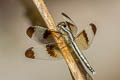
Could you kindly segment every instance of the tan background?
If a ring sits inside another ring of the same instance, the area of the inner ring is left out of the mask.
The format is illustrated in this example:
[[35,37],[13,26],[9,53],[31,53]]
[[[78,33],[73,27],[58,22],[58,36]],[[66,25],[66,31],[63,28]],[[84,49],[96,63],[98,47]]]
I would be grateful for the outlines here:
[[[53,15],[56,22],[62,21],[62,19],[60,13],[63,12],[68,13],[78,26],[80,30],[87,25],[92,22],[96,24],[98,30],[92,45],[91,46],[86,52],[85,50],[85,54],[91,64],[95,69],[97,73],[97,74],[93,76],[94,80],[120,80],[120,36],[119,38],[120,30],[120,1],[118,0],[45,0],[46,3],[52,14]],[[24,57],[24,53],[27,48],[32,47],[30,46],[35,44],[26,36],[25,32],[27,28],[31,25],[30,21],[26,15],[25,16],[26,10],[21,1],[17,0],[0,0],[0,80],[72,80],[70,75],[66,64],[65,64],[64,60],[56,61],[47,61],[31,60]],[[32,0],[28,0],[29,2]]]

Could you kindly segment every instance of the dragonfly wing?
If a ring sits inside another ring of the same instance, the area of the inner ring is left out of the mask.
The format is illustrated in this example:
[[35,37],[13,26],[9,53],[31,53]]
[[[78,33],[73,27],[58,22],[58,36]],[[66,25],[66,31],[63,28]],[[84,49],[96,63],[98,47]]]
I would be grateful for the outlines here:
[[46,28],[39,26],[31,26],[27,29],[26,33],[30,38],[41,44],[41,43],[44,44],[54,43],[55,41],[52,35],[51,36],[51,31]]
[[71,29],[71,30],[74,36],[75,35],[76,35],[78,29],[74,22],[73,21],[69,16],[64,13],[62,13],[62,15],[65,20],[66,23],[67,21],[67,23]]
[[78,35],[75,40],[81,50],[85,50],[89,48],[90,44],[91,44],[94,37],[96,33],[96,29],[97,30],[95,25],[91,23],[88,27],[87,27],[79,34]]
[[[42,60],[55,60],[62,59],[62,56],[60,50],[55,46],[57,45],[52,45],[54,44],[50,45],[46,45],[42,46],[45,48],[37,47],[32,47],[26,50],[25,55],[27,58],[35,59]],[[42,50],[43,50],[43,51],[42,52]]]

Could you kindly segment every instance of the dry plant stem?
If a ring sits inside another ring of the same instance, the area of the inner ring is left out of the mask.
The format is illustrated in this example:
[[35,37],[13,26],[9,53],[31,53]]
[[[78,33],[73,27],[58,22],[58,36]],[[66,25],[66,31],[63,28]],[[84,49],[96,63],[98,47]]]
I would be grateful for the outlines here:
[[[84,76],[86,75],[84,75],[80,72],[79,68],[76,63],[71,54],[68,48],[68,47],[63,48],[65,45],[66,47],[66,45],[63,38],[62,37],[58,39],[58,38],[54,37],[57,36],[59,37],[60,35],[60,34],[53,32],[52,31],[53,36],[55,39],[57,43],[61,43],[57,45],[59,46],[57,47],[59,47],[66,62],[75,80],[86,80]],[[47,8],[43,0],[33,0],[33,1],[35,4],[38,10],[42,16],[49,29],[54,30],[56,31],[57,29],[56,30],[56,25],[54,21]]]

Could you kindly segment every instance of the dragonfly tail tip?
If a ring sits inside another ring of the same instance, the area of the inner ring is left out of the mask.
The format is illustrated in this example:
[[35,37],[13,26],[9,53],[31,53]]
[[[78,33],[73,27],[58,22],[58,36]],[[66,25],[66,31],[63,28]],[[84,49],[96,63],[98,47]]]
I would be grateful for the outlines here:
[[93,74],[94,75],[97,73],[94,71]]

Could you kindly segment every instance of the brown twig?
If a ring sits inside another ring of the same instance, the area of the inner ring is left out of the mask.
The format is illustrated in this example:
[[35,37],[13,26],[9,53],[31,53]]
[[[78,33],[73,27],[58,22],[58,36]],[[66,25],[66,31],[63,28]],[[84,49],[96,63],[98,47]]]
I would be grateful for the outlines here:
[[[79,65],[78,65],[70,52],[68,48],[69,47],[63,47],[66,46],[66,43],[65,43],[63,38],[62,37],[58,39],[57,37],[56,39],[56,36],[60,36],[60,34],[53,32],[52,31],[53,36],[55,39],[57,43],[61,43],[59,44],[58,45],[59,49],[60,49],[65,60],[67,64],[72,75],[75,80],[87,80],[86,75],[87,73],[83,67],[82,68],[81,67],[82,71],[80,71]],[[47,8],[43,0],[33,0],[33,1],[35,4],[37,8],[40,13],[46,24],[49,29],[57,31],[55,22],[54,21]],[[83,72],[84,71],[86,72]]]

